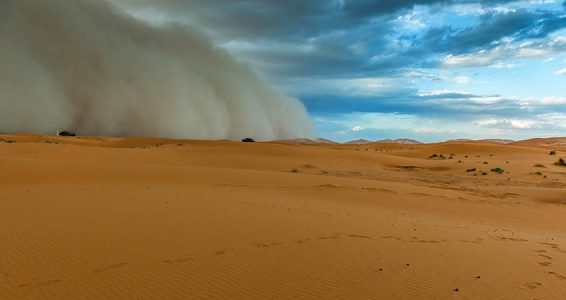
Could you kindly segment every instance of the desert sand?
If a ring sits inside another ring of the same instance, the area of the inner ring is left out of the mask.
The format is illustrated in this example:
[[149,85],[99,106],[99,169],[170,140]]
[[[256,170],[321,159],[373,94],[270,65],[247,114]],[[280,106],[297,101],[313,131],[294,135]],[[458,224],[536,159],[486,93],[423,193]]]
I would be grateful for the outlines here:
[[553,165],[561,157],[566,158],[565,139],[545,139],[506,144],[486,142],[460,142],[414,145],[376,143],[364,145],[273,143],[243,143],[224,141],[194,141],[143,138],[63,137],[32,135],[0,135],[0,299],[566,299],[566,167]]

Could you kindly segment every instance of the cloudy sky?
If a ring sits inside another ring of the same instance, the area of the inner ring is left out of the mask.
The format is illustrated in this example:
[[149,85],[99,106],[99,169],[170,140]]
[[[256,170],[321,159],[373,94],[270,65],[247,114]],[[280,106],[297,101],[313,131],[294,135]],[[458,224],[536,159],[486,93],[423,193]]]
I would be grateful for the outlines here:
[[556,0],[281,0],[113,0],[134,15],[156,23],[180,22],[194,25],[205,31],[221,46],[250,63],[270,82],[288,94],[298,97],[306,106],[314,122],[318,136],[341,141],[363,138],[372,140],[405,137],[429,142],[457,138],[497,138],[518,139],[549,136],[566,136],[566,0]]

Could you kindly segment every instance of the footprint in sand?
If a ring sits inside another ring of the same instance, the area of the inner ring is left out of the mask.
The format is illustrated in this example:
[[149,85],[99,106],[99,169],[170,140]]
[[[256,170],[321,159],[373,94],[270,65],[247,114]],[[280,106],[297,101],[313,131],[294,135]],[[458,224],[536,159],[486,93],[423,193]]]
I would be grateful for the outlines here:
[[342,234],[335,234],[331,236],[320,236],[317,238],[321,240],[334,239],[340,239],[343,237],[339,236]]
[[234,248],[225,248],[227,249],[222,249],[217,251],[212,254],[216,255],[222,255],[232,250],[234,250]]
[[125,263],[117,263],[101,269],[94,270],[93,272],[99,273],[104,272],[111,269],[115,269],[124,267],[129,264]]
[[522,242],[527,242],[528,240],[520,238],[510,237],[496,237],[497,240],[501,241],[505,241]]
[[57,283],[64,281],[60,279],[52,279],[54,280],[50,280],[38,282],[34,284],[20,284],[19,287],[22,288],[33,286],[34,287],[39,287],[46,286]]
[[63,281],[60,279],[53,279],[55,280],[51,280],[39,282],[36,284],[34,285],[38,287],[42,286],[45,286],[61,282]]
[[529,283],[525,283],[523,286],[526,288],[531,289],[535,289],[543,285],[541,284],[543,283],[535,282],[531,282]]
[[396,236],[382,236],[379,238],[384,239],[392,239],[401,240],[401,238]]
[[280,242],[272,242],[270,243],[256,243],[256,246],[262,248],[263,248],[273,247],[278,246],[283,244]]
[[555,272],[548,272],[549,275],[551,275],[560,280],[566,280],[566,276],[560,274]]
[[370,239],[371,237],[364,235],[352,234],[348,235],[353,238],[359,238],[366,239]]
[[483,241],[483,239],[481,238],[477,238],[473,240],[461,240],[461,242],[470,243],[479,243]]
[[544,243],[538,243],[544,245],[549,246],[553,249],[558,250],[560,250],[560,248],[557,244],[542,242]]
[[435,240],[418,240],[419,243],[439,243],[439,241]]

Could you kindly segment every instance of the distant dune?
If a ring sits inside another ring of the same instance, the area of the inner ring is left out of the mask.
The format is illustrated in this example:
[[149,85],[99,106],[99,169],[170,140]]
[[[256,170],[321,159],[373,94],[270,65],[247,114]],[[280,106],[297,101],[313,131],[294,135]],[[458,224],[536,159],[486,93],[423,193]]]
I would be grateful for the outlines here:
[[537,138],[514,142],[513,144],[516,145],[534,146],[549,147],[561,148],[562,149],[566,148],[566,137],[558,137],[556,138]]
[[150,138],[64,137],[33,135],[0,135],[0,299],[565,299],[566,280],[566,168],[554,164],[560,158],[566,158],[565,138],[536,139],[508,144],[472,141],[406,145],[401,143],[333,144],[322,141],[251,143]]
[[446,141],[449,142],[489,142],[501,144],[507,144],[515,142],[514,140],[502,139],[486,139],[480,140],[462,139],[454,139]]
[[400,138],[402,139],[393,139],[395,140],[390,139],[380,140],[376,141],[376,143],[389,143],[408,144],[422,144],[422,142],[411,139],[406,139]]
[[357,139],[359,140],[354,140],[343,143],[344,144],[351,145],[353,145],[368,144],[373,142],[365,139]]

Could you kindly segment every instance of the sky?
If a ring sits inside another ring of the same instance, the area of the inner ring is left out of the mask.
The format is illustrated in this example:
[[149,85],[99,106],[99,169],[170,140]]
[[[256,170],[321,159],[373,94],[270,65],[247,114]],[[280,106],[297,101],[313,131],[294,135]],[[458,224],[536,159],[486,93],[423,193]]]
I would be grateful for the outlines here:
[[452,139],[523,139],[537,137],[566,136],[566,0],[286,0],[112,0],[133,15],[155,23],[192,24],[207,33],[217,44],[249,64],[279,90],[302,100],[314,124],[317,136],[338,141],[364,139],[413,138],[427,143]]

